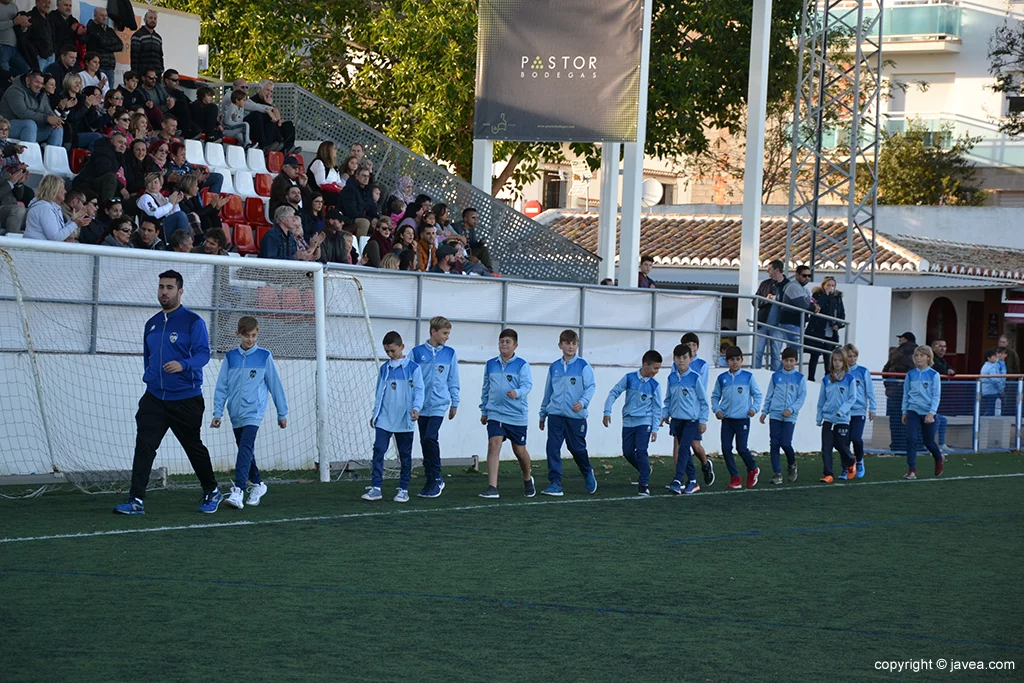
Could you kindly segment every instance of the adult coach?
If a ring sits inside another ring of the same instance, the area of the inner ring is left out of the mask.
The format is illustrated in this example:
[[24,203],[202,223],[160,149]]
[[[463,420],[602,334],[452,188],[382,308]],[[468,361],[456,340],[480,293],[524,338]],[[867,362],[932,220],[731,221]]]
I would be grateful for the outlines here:
[[169,270],[159,275],[158,297],[162,310],[147,321],[144,331],[144,381],[148,389],[140,400],[136,415],[137,433],[129,500],[113,508],[116,514],[144,514],[144,498],[157,450],[167,430],[171,430],[185,451],[204,491],[204,497],[198,511],[205,513],[215,513],[223,498],[214,474],[209,453],[201,439],[200,432],[205,407],[202,394],[203,368],[210,360],[209,338],[205,320],[180,304],[184,280],[177,271]]

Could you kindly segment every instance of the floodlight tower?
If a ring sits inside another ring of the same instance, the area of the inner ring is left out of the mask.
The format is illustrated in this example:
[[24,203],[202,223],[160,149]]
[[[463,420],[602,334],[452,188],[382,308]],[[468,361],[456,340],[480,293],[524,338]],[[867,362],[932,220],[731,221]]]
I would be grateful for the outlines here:
[[[868,4],[863,0],[804,0],[798,46],[799,65],[795,103],[786,248],[786,263],[789,268],[796,243],[809,241],[811,272],[823,267],[845,270],[846,282],[875,283],[875,236],[878,182],[877,163],[880,139],[880,103],[882,88],[882,34],[883,0]],[[818,229],[819,203],[827,198],[837,200],[845,210],[847,224],[845,237],[830,235]],[[839,129],[839,140],[828,140],[831,130]],[[855,263],[854,253],[866,254]],[[858,182],[864,195],[858,199]]]

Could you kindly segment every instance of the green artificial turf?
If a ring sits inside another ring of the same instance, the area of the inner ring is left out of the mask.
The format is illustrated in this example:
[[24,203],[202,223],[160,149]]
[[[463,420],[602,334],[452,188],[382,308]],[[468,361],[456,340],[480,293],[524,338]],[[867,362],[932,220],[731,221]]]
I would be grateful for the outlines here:
[[[153,491],[143,518],[111,515],[116,496],[55,493],[28,500],[0,500],[0,539],[52,538],[0,542],[0,681],[195,681],[226,677],[252,681],[744,681],[949,680],[1020,680],[1024,674],[1024,581],[1024,476],[1022,454],[950,456],[943,478],[932,482],[929,460],[921,459],[921,481],[902,482],[903,459],[868,458],[866,479],[850,484],[818,485],[819,465],[813,458],[801,459],[801,480],[775,488],[765,475],[753,491],[725,492],[726,471],[718,459],[716,485],[692,497],[671,497],[663,487],[671,477],[670,462],[655,462],[651,499],[636,499],[631,468],[623,460],[597,461],[599,492],[588,497],[571,461],[566,463],[565,497],[524,500],[516,466],[503,464],[500,501],[479,499],[486,476],[450,468],[442,498],[393,504],[394,482],[386,482],[384,503],[360,502],[363,482],[272,485],[261,507],[199,515],[197,490]],[[1014,661],[1016,670],[947,673],[937,668],[939,660]],[[875,669],[883,661],[931,661],[932,670],[895,674]],[[546,483],[544,462],[534,464],[539,491]]]

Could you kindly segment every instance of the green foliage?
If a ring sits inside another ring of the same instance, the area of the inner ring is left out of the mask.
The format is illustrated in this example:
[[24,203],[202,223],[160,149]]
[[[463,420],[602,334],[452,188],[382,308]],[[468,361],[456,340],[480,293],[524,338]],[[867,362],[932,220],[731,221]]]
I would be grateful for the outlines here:
[[[910,120],[904,131],[886,136],[882,143],[878,161],[878,203],[890,205],[958,205],[977,206],[984,203],[986,193],[976,186],[976,168],[966,157],[980,138],[962,137],[952,141],[952,129],[945,129],[937,133],[929,131],[920,121]],[[858,188],[866,191],[867,174],[858,173]]]
[[[991,39],[989,48],[990,72],[995,78],[995,83],[991,88],[996,92],[1014,96],[1020,96],[1024,87],[1024,23],[1015,20],[1012,24],[1008,21],[996,29]],[[1024,134],[1024,112],[1008,113],[1000,122],[1000,131],[1012,137],[1016,137]]]
[[226,80],[243,77],[252,81],[266,78],[286,82],[294,82],[331,101],[337,101],[336,89],[348,79],[344,67],[351,59],[351,50],[346,40],[344,27],[365,21],[370,9],[364,0],[333,0],[326,2],[311,0],[292,0],[285,2],[270,0],[157,0],[155,4],[201,16],[201,43],[210,44],[210,66],[205,75],[218,78],[222,70]]
[[[305,0],[283,3],[260,0],[157,0],[164,6],[195,13],[203,18],[201,40],[211,46],[210,76],[223,72],[225,77],[269,78],[298,83],[430,159],[450,164],[458,175],[468,178],[471,172],[476,52],[477,10],[474,0],[336,0],[326,3]],[[646,152],[662,158],[707,152],[706,127],[739,128],[745,115],[751,15],[750,0],[657,0],[654,9]],[[779,99],[795,82],[794,36],[798,29],[801,0],[775,0],[773,11],[772,57],[769,75],[769,99]],[[564,161],[562,145],[504,142],[496,145],[496,157],[511,160],[497,187],[509,178],[520,187],[539,176],[541,164]],[[595,168],[600,164],[596,146],[582,143],[571,147]]]

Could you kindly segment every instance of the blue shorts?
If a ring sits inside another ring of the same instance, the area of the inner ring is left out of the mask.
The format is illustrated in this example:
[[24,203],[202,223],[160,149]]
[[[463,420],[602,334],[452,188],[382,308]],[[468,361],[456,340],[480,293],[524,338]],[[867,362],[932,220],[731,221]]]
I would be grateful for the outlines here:
[[516,445],[526,445],[527,425],[513,425],[492,420],[488,420],[487,427],[488,438],[501,437],[505,440],[509,440]]
[[670,435],[680,440],[680,443],[688,447],[694,441],[701,435],[699,429],[700,423],[695,420],[685,420],[672,418],[670,424]]

